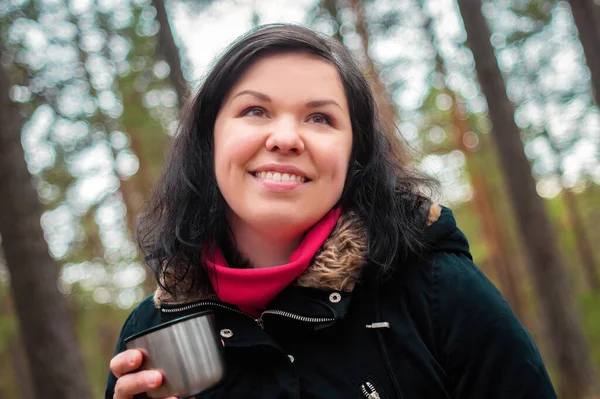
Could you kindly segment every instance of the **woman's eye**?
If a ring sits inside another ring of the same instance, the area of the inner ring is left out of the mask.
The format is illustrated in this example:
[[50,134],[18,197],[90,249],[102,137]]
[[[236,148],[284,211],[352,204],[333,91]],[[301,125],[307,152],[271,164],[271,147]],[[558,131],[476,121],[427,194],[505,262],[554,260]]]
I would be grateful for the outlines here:
[[330,118],[323,114],[317,114],[313,115],[308,119],[314,123],[321,124],[331,124],[331,122]]
[[262,117],[265,115],[265,111],[263,109],[259,108],[250,108],[245,111],[244,111],[243,115],[257,117]]

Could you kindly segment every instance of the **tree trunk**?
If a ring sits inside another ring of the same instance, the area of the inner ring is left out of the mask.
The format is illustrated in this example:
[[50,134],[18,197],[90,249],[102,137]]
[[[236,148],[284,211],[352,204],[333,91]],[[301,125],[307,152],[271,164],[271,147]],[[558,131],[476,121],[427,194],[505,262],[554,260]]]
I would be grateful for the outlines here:
[[7,73],[0,68],[0,160],[0,228],[7,265],[10,273],[11,287],[20,326],[20,332],[25,345],[36,396],[40,398],[91,398],[91,393],[87,385],[83,362],[75,336],[64,297],[57,288],[58,272],[57,266],[50,256],[40,223],[41,210],[36,191],[26,165],[20,137],[21,128],[19,107],[9,99],[10,80]]
[[[369,36],[365,14],[364,5],[362,0],[350,0],[349,4],[356,17],[355,29],[360,38],[365,56],[365,61],[364,70],[371,84],[373,91],[383,129],[389,142],[391,155],[403,164],[408,162],[408,155],[402,140],[396,127],[399,117],[396,106],[381,79],[379,69],[369,54]],[[339,18],[337,4],[335,0],[321,0],[321,7],[329,13],[333,19],[341,25]],[[333,35],[340,40],[339,32]]]
[[160,54],[168,64],[170,68],[170,72],[169,76],[171,83],[175,89],[177,94],[180,108],[182,107],[189,95],[189,87],[183,75],[181,60],[178,47],[175,43],[164,1],[165,0],[151,0],[157,12],[156,18],[160,25],[158,47]]
[[[455,93],[445,85],[444,91],[452,100],[453,106],[451,110],[452,123],[457,129],[452,129],[455,146],[465,155],[467,169],[470,175],[474,191],[474,201],[475,209],[478,215],[486,244],[489,251],[493,270],[498,278],[503,292],[510,306],[521,321],[525,322],[524,294],[516,276],[517,272],[511,268],[511,263],[508,258],[509,251],[500,231],[500,221],[494,211],[491,190],[485,176],[485,172],[477,163],[474,154],[465,144],[463,138],[470,129],[468,120],[462,118],[459,114],[458,99]],[[446,66],[438,50],[431,17],[427,14],[422,0],[419,3],[422,16],[425,21],[424,25],[425,31],[436,52],[435,61],[435,71],[446,78],[448,77]]]
[[355,29],[361,40],[366,62],[366,73],[371,82],[384,131],[387,136],[391,146],[391,151],[394,158],[405,164],[408,162],[408,155],[395,124],[399,121],[399,116],[397,108],[390,94],[382,81],[379,68],[369,54],[370,48],[370,39],[363,0],[350,0],[350,4],[356,16]]
[[138,136],[138,132],[134,129],[128,129],[130,134],[129,136],[131,141],[130,146],[131,151],[138,157],[139,165],[138,170],[136,174],[120,181],[120,189],[127,212],[127,226],[132,235],[132,240],[135,240],[137,224],[137,218],[143,210],[144,204],[149,197],[151,192],[153,179],[151,175],[150,165],[148,163]]
[[22,342],[20,342],[20,337],[14,337],[9,349],[9,355],[11,358],[11,363],[14,368],[13,372],[14,372],[19,393],[22,398],[34,398],[35,396],[33,390],[31,378],[31,374],[28,367],[25,354],[23,348]]
[[[23,346],[22,338],[17,329],[13,330],[11,325],[8,329],[5,324],[3,334],[4,342],[3,342],[1,355],[9,359],[0,369],[0,373],[3,385],[1,391],[5,391],[8,388],[7,394],[15,394],[20,398],[34,398],[33,386],[25,352]],[[0,319],[7,320],[6,324],[13,324],[7,321],[16,319],[13,298],[4,292],[4,287],[0,287]],[[6,387],[6,379],[12,380],[10,387]],[[3,258],[1,246],[0,248],[0,258]],[[0,398],[5,397],[0,394]]]
[[[127,213],[128,223],[132,233],[132,237],[135,242],[137,229],[137,218],[143,210],[144,204],[151,194],[153,179],[151,175],[151,169],[144,152],[142,146],[139,136],[142,135],[135,129],[129,129],[131,143],[130,148],[137,156],[139,160],[139,168],[137,173],[128,180],[121,180],[121,190],[124,200],[127,205]],[[155,291],[157,286],[156,280],[151,270],[147,266],[145,269],[146,275],[143,285],[144,292],[149,295]]]
[[[577,204],[577,200],[572,192],[566,187],[562,183],[561,177],[564,176],[565,162],[564,156],[561,149],[550,134],[547,125],[550,118],[547,105],[544,103],[542,109],[542,118],[544,125],[540,135],[545,138],[553,152],[557,162],[556,175],[563,193],[563,198],[570,226],[572,230],[575,240],[575,246],[581,262],[586,280],[586,285],[593,291],[600,291],[600,282],[589,239],[581,216]],[[548,98],[548,94],[542,92],[537,78],[538,70],[524,65],[528,65],[523,62],[525,75],[531,77],[529,82],[535,89],[531,91],[534,93],[533,99],[543,102]],[[525,60],[527,56],[522,49],[520,56],[521,60]],[[598,29],[600,33],[600,25]]]
[[557,240],[542,199],[537,195],[535,181],[531,173],[530,165],[525,155],[519,129],[514,120],[514,106],[507,96],[504,79],[499,68],[490,40],[491,32],[481,11],[481,0],[459,0],[458,4],[462,15],[470,47],[475,58],[476,70],[482,90],[487,99],[490,118],[494,127],[492,134],[498,149],[501,163],[509,191],[509,195],[527,255],[528,263],[543,315],[546,331],[559,375],[560,390],[563,398],[570,399],[582,398],[596,393],[595,378],[589,352],[579,320],[579,315],[565,266],[557,249]]
[[571,6],[573,17],[579,33],[579,38],[583,48],[587,65],[591,73],[592,90],[596,104],[600,107],[600,11],[600,5],[594,4],[594,0],[568,0]]
[[[452,111],[455,123],[457,127],[455,139],[458,148],[465,154],[467,166],[474,189],[474,205],[479,216],[486,243],[488,247],[494,268],[507,301],[520,320],[525,322],[524,295],[515,275],[516,271],[510,268],[512,263],[508,258],[509,251],[506,250],[506,246],[499,230],[500,223],[494,210],[492,196],[486,181],[484,171],[475,161],[470,151],[464,144],[463,137],[468,131],[467,122],[458,117],[455,104]],[[457,99],[452,95],[454,102]]]
[[380,72],[378,67],[370,56],[370,40],[363,1],[361,0],[350,0],[350,3],[356,17],[355,29],[361,41],[365,56],[366,66],[365,64],[366,73],[373,86],[375,97],[379,107],[379,111],[383,120],[387,125],[394,126],[398,119],[398,112],[396,107],[380,77]]

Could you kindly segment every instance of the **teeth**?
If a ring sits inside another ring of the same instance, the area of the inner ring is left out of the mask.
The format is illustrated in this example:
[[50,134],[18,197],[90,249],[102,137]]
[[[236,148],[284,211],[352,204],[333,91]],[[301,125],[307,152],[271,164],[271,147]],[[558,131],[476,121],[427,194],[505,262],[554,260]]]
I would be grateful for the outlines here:
[[266,172],[255,172],[254,174],[257,178],[275,181],[278,182],[305,182],[306,178],[305,177],[287,173],[273,172]]

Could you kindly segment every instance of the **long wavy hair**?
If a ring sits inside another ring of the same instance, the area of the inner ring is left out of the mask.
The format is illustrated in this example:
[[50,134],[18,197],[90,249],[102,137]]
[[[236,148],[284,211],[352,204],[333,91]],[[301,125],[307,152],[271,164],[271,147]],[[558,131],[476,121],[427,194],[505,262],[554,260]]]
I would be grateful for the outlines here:
[[337,41],[301,26],[282,24],[259,26],[235,40],[214,62],[199,89],[182,110],[180,124],[162,172],[138,224],[137,239],[147,265],[152,269],[160,286],[175,297],[182,287],[174,288],[185,279],[186,290],[211,290],[207,267],[203,260],[203,246],[210,241],[222,249],[231,267],[246,267],[247,263],[237,250],[226,220],[227,205],[217,185],[214,167],[214,139],[213,130],[217,114],[227,93],[253,62],[264,55],[294,52],[309,53],[327,61],[337,69],[347,98],[352,125],[353,143],[345,185],[338,204],[344,212],[353,212],[359,216],[366,230],[368,245],[367,270],[375,276],[389,275],[406,257],[423,250],[424,209],[430,201],[423,190],[435,188],[435,181],[402,162],[396,142],[401,137],[394,132],[391,138],[380,118],[369,82],[350,53]]

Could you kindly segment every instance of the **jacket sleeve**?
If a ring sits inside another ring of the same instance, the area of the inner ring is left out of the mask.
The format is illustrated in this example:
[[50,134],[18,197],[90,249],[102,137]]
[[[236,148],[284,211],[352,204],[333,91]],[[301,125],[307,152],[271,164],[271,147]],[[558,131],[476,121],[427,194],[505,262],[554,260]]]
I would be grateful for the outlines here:
[[[441,362],[453,387],[453,397],[461,399],[499,398],[524,399],[552,399],[557,397],[536,345],[500,293],[471,260],[465,251],[442,251],[435,256],[433,271],[433,321]],[[468,250],[467,238],[457,229],[455,240],[462,241]]]
[[[124,351],[126,349],[124,339],[136,333],[138,330],[136,325],[137,319],[138,308],[136,307],[130,314],[126,320],[121,330],[118,340],[114,355]],[[112,399],[114,395],[114,391],[117,379],[112,372],[109,372],[107,384],[105,392],[105,399]]]

